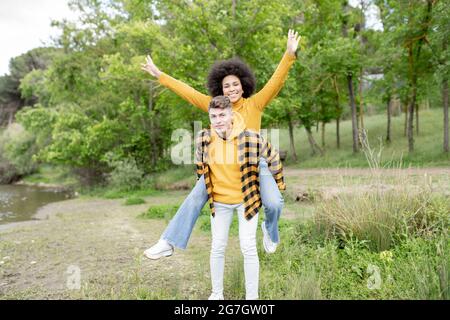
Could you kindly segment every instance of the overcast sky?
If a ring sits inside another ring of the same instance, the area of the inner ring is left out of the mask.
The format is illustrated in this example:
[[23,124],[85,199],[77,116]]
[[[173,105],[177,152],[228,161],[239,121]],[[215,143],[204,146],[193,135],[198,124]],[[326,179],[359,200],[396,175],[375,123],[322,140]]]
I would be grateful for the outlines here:
[[[9,73],[8,68],[9,60],[14,57],[24,53],[33,48],[41,46],[50,41],[50,37],[59,34],[59,29],[50,27],[51,19],[62,20],[64,17],[74,21],[77,15],[69,10],[68,3],[69,0],[0,0],[0,76]],[[374,6],[369,9],[367,20],[368,26],[377,29],[382,28],[381,24],[377,18],[377,8]],[[356,6],[360,0],[350,0],[351,5]]]
[[9,73],[8,66],[10,58],[17,56],[24,53],[33,48],[41,46],[46,42],[50,42],[50,37],[59,34],[58,29],[50,26],[51,20],[56,19],[60,20],[63,18],[75,19],[75,14],[71,12],[68,6],[68,0],[0,0],[0,76]]

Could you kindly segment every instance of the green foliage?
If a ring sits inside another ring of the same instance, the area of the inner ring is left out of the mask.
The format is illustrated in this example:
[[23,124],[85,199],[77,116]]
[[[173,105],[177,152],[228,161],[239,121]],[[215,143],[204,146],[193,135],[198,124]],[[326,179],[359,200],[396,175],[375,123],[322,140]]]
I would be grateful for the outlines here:
[[[328,239],[318,236],[316,226],[311,222],[306,223],[296,222],[293,228],[285,230],[283,234],[283,240],[275,255],[260,254],[260,285],[261,299],[448,299],[448,266],[449,242],[446,234],[439,234],[427,239],[409,237],[388,251],[376,252],[369,249],[367,241],[354,239],[349,240],[344,246],[336,239]],[[224,290],[233,292],[234,289],[229,287]],[[241,298],[236,295],[229,298]]]
[[[193,121],[208,123],[207,115],[167,90],[139,68],[149,52],[161,70],[204,93],[207,72],[216,60],[239,56],[255,71],[258,91],[270,79],[285,49],[287,29],[293,28],[303,35],[297,57],[282,90],[265,110],[262,123],[264,127],[305,127],[311,132],[314,125],[348,117],[348,75],[352,75],[354,88],[358,87],[361,68],[367,71],[382,70],[386,76],[362,96],[356,95],[356,104],[361,101],[377,110],[383,110],[390,97],[397,96],[405,104],[410,94],[407,56],[402,48],[412,41],[417,55],[421,44],[420,58],[415,65],[418,76],[418,99],[440,105],[440,84],[447,74],[449,50],[444,44],[448,36],[448,3],[441,1],[433,3],[431,24],[427,30],[421,22],[426,16],[425,1],[408,6],[402,1],[376,1],[380,8],[384,31],[357,29],[363,15],[360,9],[348,6],[348,1],[261,1],[184,1],[148,0],[81,1],[73,0],[70,6],[81,15],[78,23],[63,21],[52,22],[63,32],[57,41],[61,48],[37,48],[13,59],[10,66],[10,74],[0,78],[0,112],[3,105],[15,100],[18,109],[25,105],[33,106],[17,114],[17,119],[33,137],[28,142],[30,161],[47,162],[53,165],[62,164],[85,176],[98,176],[101,182],[113,169],[104,158],[105,152],[112,151],[116,160],[134,159],[138,168],[145,174],[162,171],[168,168],[172,133],[175,128],[193,129]],[[348,134],[342,143],[348,149]],[[356,157],[349,163],[361,163]],[[293,145],[305,145],[294,140]],[[299,152],[300,159],[306,152]]]
[[152,206],[145,212],[139,215],[138,218],[147,219],[164,219],[167,221],[171,219],[175,214],[179,207],[178,205],[161,205],[157,206]]
[[2,133],[0,137],[0,152],[5,159],[11,164],[18,175],[26,175],[31,173],[36,170],[37,163],[31,160],[36,151],[35,139],[33,135],[26,131],[23,127],[18,124],[14,124]]
[[110,186],[114,188],[119,191],[130,191],[138,189],[142,185],[144,173],[141,169],[139,169],[134,159],[117,160],[113,160],[109,159],[108,162],[113,169],[109,174],[108,178]]
[[127,198],[124,204],[125,205],[137,205],[146,203],[144,199],[137,197],[130,197],[132,198]]

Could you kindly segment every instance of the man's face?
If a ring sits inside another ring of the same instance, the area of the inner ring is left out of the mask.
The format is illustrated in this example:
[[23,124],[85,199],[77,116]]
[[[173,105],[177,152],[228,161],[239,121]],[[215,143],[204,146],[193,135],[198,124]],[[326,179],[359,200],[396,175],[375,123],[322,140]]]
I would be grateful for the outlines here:
[[230,108],[223,109],[217,108],[211,108],[209,111],[209,116],[212,128],[216,130],[216,131],[219,135],[224,136],[228,133],[232,126],[232,109]]

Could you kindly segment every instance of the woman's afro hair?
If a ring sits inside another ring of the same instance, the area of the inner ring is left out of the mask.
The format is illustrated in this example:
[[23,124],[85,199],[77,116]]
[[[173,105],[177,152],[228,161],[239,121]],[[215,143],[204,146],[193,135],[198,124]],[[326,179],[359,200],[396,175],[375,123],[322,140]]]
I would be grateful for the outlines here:
[[208,75],[207,82],[207,87],[210,95],[214,97],[219,95],[223,95],[222,82],[223,78],[229,75],[233,75],[239,78],[242,86],[243,92],[243,97],[247,98],[251,96],[255,90],[256,84],[256,80],[254,75],[248,65],[238,58],[232,58],[232,59],[217,61],[212,67]]

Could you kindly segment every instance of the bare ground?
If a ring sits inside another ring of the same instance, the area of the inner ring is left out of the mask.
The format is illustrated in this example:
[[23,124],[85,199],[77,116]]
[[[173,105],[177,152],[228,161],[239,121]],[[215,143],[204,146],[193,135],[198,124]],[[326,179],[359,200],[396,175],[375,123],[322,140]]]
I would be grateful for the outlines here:
[[[15,225],[0,231],[0,298],[52,299],[71,298],[138,298],[141,294],[145,297],[164,298],[172,293],[183,292],[189,297],[200,298],[207,294],[202,288],[183,288],[184,284],[193,283],[185,280],[203,278],[208,275],[209,266],[203,262],[209,257],[210,238],[200,232],[194,232],[187,250],[176,250],[172,257],[155,261],[151,261],[143,257],[142,252],[158,240],[166,225],[165,220],[145,220],[135,218],[152,204],[159,204],[172,202],[183,194],[179,192],[169,192],[166,198],[148,197],[146,205],[122,206],[123,200],[85,199],[76,199],[49,204],[41,209],[37,215],[41,221]],[[71,290],[67,283],[74,269],[79,269],[82,285],[81,290]],[[143,293],[136,291],[140,288],[145,288]]]
[[[138,215],[146,210],[149,206],[157,204],[180,203],[189,191],[172,190],[163,196],[146,197],[146,205],[123,206],[124,200],[84,199],[75,199],[50,204],[42,208],[35,217],[40,221],[32,221],[4,226],[0,227],[0,299],[132,299],[143,298],[166,299],[206,299],[209,293],[209,254],[210,240],[208,235],[196,229],[191,237],[188,250],[176,250],[172,257],[153,261],[144,258],[142,252],[158,240],[166,225],[167,221],[137,219]],[[343,190],[336,182],[342,177],[366,177],[374,175],[386,177],[398,174],[395,170],[381,170],[374,172],[367,169],[317,169],[307,170],[286,168],[285,172],[290,188],[295,192],[303,188],[320,187],[322,183],[327,183],[328,187]],[[402,169],[402,174],[413,176],[429,175],[444,183],[450,181],[450,168]],[[81,288],[73,290],[68,285],[72,270],[80,270]],[[299,217],[299,207],[291,204],[286,206],[282,217],[289,219]],[[230,238],[227,257],[240,257],[238,240]],[[359,189],[361,185],[354,185],[348,192]]]

